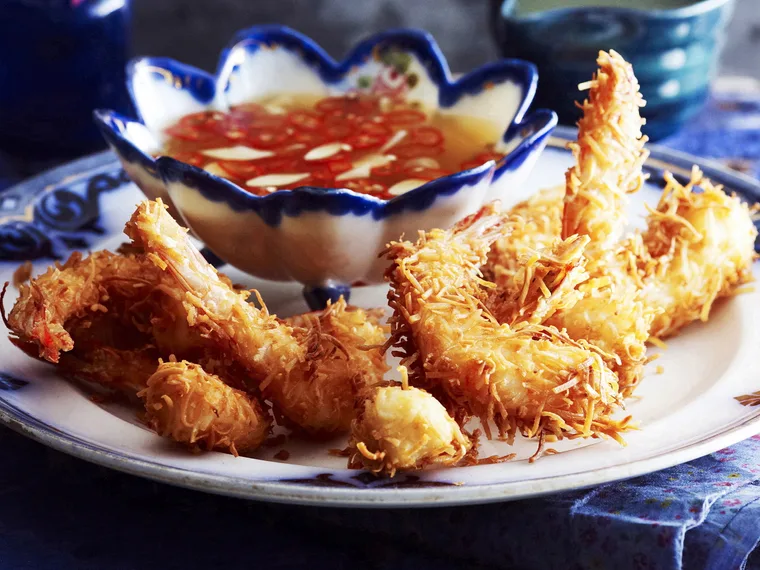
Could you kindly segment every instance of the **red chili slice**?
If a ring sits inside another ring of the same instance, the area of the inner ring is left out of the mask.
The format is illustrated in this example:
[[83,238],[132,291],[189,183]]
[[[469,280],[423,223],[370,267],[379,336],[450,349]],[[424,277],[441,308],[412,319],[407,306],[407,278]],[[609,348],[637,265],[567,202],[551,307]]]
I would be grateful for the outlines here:
[[328,124],[324,129],[324,133],[329,140],[341,140],[350,135],[354,130],[350,125],[343,123]]
[[443,152],[443,148],[440,146],[428,146],[416,143],[407,143],[394,146],[388,151],[400,158],[408,158],[431,157],[439,155]]
[[353,165],[351,161],[345,160],[332,160],[328,162],[327,161],[326,166],[333,175],[335,175],[352,169]]
[[260,165],[245,161],[217,161],[220,167],[230,174],[231,177],[246,179],[246,180],[264,173],[264,169]]
[[205,111],[191,114],[182,117],[176,124],[189,127],[204,127],[210,124],[213,124],[224,118],[224,113],[213,111]]
[[399,169],[396,162],[392,162],[371,169],[371,175],[378,177],[382,177],[395,175],[399,173]]
[[281,145],[289,140],[289,134],[283,130],[257,129],[248,130],[247,139],[254,148],[265,149],[271,149]]
[[302,172],[301,161],[297,158],[290,156],[276,156],[268,158],[256,160],[256,165],[260,167],[262,173],[267,173],[288,172],[293,173],[298,172]]
[[318,113],[307,111],[294,111],[289,114],[286,121],[299,129],[310,131],[314,131],[322,127],[324,123],[322,116]]
[[380,147],[387,141],[388,137],[384,135],[378,135],[360,132],[352,135],[346,138],[345,142],[350,145],[356,150],[370,149]]
[[200,141],[205,135],[197,128],[177,124],[164,130],[165,134],[177,139],[189,141]]
[[409,141],[415,143],[427,146],[437,146],[444,142],[444,137],[440,130],[434,127],[427,126],[415,127],[409,131],[407,136]]
[[300,143],[306,145],[302,154],[303,154],[309,150],[328,141],[320,132],[297,132],[288,138],[288,142],[295,144]]
[[381,137],[385,137],[389,138],[393,134],[391,129],[384,125],[380,123],[376,122],[363,122],[358,127],[360,132],[375,136]]
[[383,116],[384,121],[393,126],[408,126],[425,122],[427,118],[424,112],[411,109],[399,109],[387,112]]
[[191,165],[201,167],[206,160],[203,156],[193,152],[186,151],[184,152],[177,152],[170,155],[177,160]]

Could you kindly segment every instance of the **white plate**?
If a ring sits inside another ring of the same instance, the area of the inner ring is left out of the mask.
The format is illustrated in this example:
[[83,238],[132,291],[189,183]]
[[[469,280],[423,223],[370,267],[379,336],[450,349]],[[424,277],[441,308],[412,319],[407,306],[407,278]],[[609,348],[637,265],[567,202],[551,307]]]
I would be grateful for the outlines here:
[[[367,473],[345,469],[345,459],[328,455],[328,449],[344,447],[345,439],[319,443],[290,442],[283,447],[291,453],[286,463],[272,458],[281,447],[263,449],[254,459],[210,452],[196,456],[145,429],[136,419],[136,410],[122,405],[94,403],[85,392],[58,377],[53,367],[26,357],[3,336],[0,340],[0,422],[52,447],[115,469],[173,484],[226,495],[282,502],[339,506],[425,506],[478,503],[521,498],[587,486],[635,476],[698,458],[760,432],[760,408],[741,405],[735,397],[760,391],[757,352],[760,341],[760,294],[759,290],[717,303],[708,323],[692,325],[671,342],[655,365],[665,368],[659,375],[652,364],[627,408],[643,429],[626,435],[627,448],[610,441],[561,442],[552,446],[561,452],[530,465],[526,459],[535,451],[535,441],[518,441],[514,447],[487,441],[481,454],[518,452],[517,459],[509,463],[427,471],[381,480]],[[0,194],[0,260],[35,258],[34,273],[45,270],[53,254],[65,257],[72,248],[92,249],[113,248],[124,240],[122,226],[143,196],[125,179],[113,154],[104,153],[59,168]],[[701,165],[708,176],[754,201],[760,200],[760,183],[694,158],[654,147],[647,167],[656,183],[663,168],[685,176],[694,162]],[[575,133],[560,129],[547,148],[528,183],[536,189],[561,183],[571,159],[563,144]],[[283,315],[306,311],[298,286],[258,281],[228,270],[232,278],[258,288],[272,310]],[[356,288],[352,302],[365,307],[384,305],[385,287]],[[655,203],[660,189],[652,183],[634,198],[630,218],[641,223],[644,201]],[[9,280],[19,261],[0,263],[0,282]],[[8,310],[16,297],[12,288],[5,303]]]

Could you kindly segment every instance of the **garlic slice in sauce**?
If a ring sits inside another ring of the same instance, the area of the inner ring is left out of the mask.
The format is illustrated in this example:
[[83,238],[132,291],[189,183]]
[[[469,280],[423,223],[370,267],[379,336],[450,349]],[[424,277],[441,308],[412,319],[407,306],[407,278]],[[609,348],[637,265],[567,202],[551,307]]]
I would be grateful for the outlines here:
[[387,192],[392,195],[396,196],[401,195],[422,185],[426,183],[428,180],[411,178],[400,181],[389,188]]
[[242,161],[253,160],[273,156],[274,153],[270,151],[257,149],[242,145],[237,146],[208,149],[200,151],[203,154],[212,158],[224,160]]
[[307,152],[304,156],[304,160],[309,161],[322,160],[330,157],[341,151],[352,151],[352,146],[348,144],[340,142],[331,142],[316,147]]
[[334,180],[339,181],[361,178],[369,178],[371,169],[386,165],[397,159],[394,155],[369,154],[365,156],[353,163],[353,168],[336,176]]
[[295,183],[308,177],[310,173],[277,173],[275,174],[268,174],[255,177],[246,181],[246,186],[265,187],[275,187],[289,185]]
[[396,145],[407,136],[407,130],[400,130],[394,134],[379,150],[380,153],[384,153],[391,148]]

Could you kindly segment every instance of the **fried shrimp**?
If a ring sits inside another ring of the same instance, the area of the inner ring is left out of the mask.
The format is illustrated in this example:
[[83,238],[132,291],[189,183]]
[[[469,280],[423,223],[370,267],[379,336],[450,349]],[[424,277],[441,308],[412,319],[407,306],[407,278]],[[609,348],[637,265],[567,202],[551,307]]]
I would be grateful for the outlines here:
[[498,236],[504,217],[494,213],[493,207],[486,207],[477,214],[465,219],[451,230],[432,230],[421,234],[417,242],[393,242],[385,251],[392,264],[385,275],[391,286],[389,305],[393,309],[391,339],[410,371],[413,384],[427,389],[454,410],[458,408],[481,419],[485,431],[489,436],[489,421],[494,421],[501,435],[511,438],[518,429],[525,435],[552,434],[557,437],[589,437],[606,435],[617,438],[626,425],[611,418],[619,399],[617,378],[605,364],[600,352],[583,341],[573,341],[559,330],[545,326],[524,324],[514,327],[498,323],[484,306],[483,300],[490,284],[482,280],[478,268],[484,260],[491,242]]
[[382,346],[385,342],[387,328],[379,324],[380,314],[376,311],[368,311],[348,306],[342,296],[336,303],[328,305],[324,310],[296,316],[285,320],[297,330],[307,331],[306,335],[317,333],[320,346],[319,356],[315,357],[315,367],[310,381],[306,381],[294,374],[277,382],[270,383],[265,392],[273,401],[289,403],[288,418],[298,417],[296,425],[322,426],[320,430],[310,430],[313,435],[327,435],[348,431],[354,416],[354,402],[360,391],[381,381],[388,368]]
[[[317,329],[296,329],[268,313],[265,307],[260,309],[247,302],[249,291],[237,291],[219,277],[215,269],[207,263],[190,241],[187,234],[168,213],[161,202],[146,201],[140,205],[127,225],[126,232],[156,265],[172,277],[172,285],[164,288],[164,292],[176,299],[186,320],[189,334],[214,345],[218,359],[238,364],[257,385],[248,388],[259,390],[263,397],[273,402],[276,413],[285,419],[288,424],[315,435],[323,435],[348,428],[349,421],[344,411],[353,408],[354,390],[351,386],[358,378],[367,383],[375,382],[374,374],[380,373],[380,367],[364,368],[365,360],[354,362],[350,353],[340,353],[340,341],[326,348],[324,335]],[[334,317],[340,313],[342,318],[366,319],[366,312],[351,314],[339,311],[332,316],[326,313],[324,322],[337,330],[340,320]],[[331,370],[332,360],[343,360],[343,374],[319,373]],[[359,326],[347,327],[340,334],[350,329],[356,337],[367,330]],[[373,324],[367,322],[372,338],[378,334]],[[353,336],[349,344],[358,349],[359,344]],[[340,412],[337,419],[331,415],[337,408]],[[360,344],[373,344],[364,340]]]
[[589,87],[589,95],[582,105],[583,115],[578,124],[578,141],[568,144],[576,164],[566,172],[566,191],[562,225],[562,238],[577,234],[588,235],[592,240],[587,255],[591,258],[602,257],[616,245],[622,236],[626,223],[625,210],[626,194],[638,191],[646,178],[641,169],[649,152],[643,147],[648,138],[642,135],[641,128],[644,123],[639,110],[645,103],[639,91],[639,85],[632,68],[619,54],[612,50],[608,53],[600,52],[597,61],[599,68],[593,79],[580,87]]
[[589,237],[575,235],[565,240],[559,241],[552,247],[525,254],[519,259],[522,265],[504,287],[494,290],[485,303],[498,321],[512,325],[522,322],[541,324],[558,311],[571,309],[582,297],[582,293],[578,290],[578,285],[587,280],[588,274],[585,269],[584,249],[589,241]]
[[160,435],[196,448],[229,452],[234,455],[250,452],[258,448],[270,432],[270,419],[257,400],[244,392],[227,386],[221,379],[204,371],[200,366],[184,361],[170,361],[161,363],[147,382],[147,387],[138,394],[145,403],[146,418],[151,428]]
[[139,297],[158,280],[158,273],[152,265],[139,257],[118,255],[107,251],[98,251],[85,258],[77,251],[63,264],[55,264],[45,273],[20,286],[19,296],[8,316],[7,325],[20,342],[35,344],[38,348],[39,356],[52,363],[57,363],[61,352],[71,351],[75,343],[66,327],[70,321],[89,317],[100,312],[108,312],[107,306],[112,298],[129,299]]
[[582,104],[583,116],[579,123],[578,141],[569,145],[576,163],[566,172],[566,190],[561,235],[565,239],[575,234],[588,236],[590,241],[584,252],[589,279],[577,287],[581,297],[573,306],[559,311],[546,323],[566,330],[572,339],[585,339],[613,357],[606,362],[618,376],[622,393],[628,396],[640,379],[646,359],[646,343],[653,318],[658,309],[643,302],[636,261],[630,259],[630,242],[619,243],[626,224],[627,194],[639,190],[645,179],[641,166],[648,155],[644,145],[647,139],[641,132],[643,122],[639,110],[644,104],[636,78],[630,65],[615,51],[599,53],[597,75],[586,86],[590,87],[588,99]]
[[397,470],[418,470],[430,465],[449,466],[458,464],[471,448],[472,443],[438,400],[423,390],[407,386],[387,385],[373,388],[358,404],[359,411],[351,426],[349,467],[364,467],[376,473],[383,472],[392,477]]
[[509,212],[509,217],[504,226],[501,237],[494,242],[489,252],[487,261],[482,270],[485,278],[493,282],[501,289],[514,288],[514,277],[523,266],[520,260],[538,250],[552,247],[559,238],[561,232],[564,192],[564,185],[540,190],[527,200],[513,207]]
[[665,174],[666,187],[656,208],[650,211],[647,228],[643,235],[643,242],[654,262],[648,270],[644,294],[647,305],[662,307],[662,312],[656,316],[650,331],[652,336],[662,338],[673,335],[685,325],[695,320],[707,321],[714,300],[732,294],[737,287],[752,280],[751,266],[755,258],[754,247],[757,231],[753,223],[750,208],[737,197],[729,195],[706,179],[698,168],[694,166],[690,180],[684,187],[669,173]]

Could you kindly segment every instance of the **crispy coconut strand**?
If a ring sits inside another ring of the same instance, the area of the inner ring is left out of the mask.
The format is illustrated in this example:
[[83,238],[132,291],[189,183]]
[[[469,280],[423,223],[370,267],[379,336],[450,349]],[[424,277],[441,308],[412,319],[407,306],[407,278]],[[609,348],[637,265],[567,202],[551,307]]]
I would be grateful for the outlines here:
[[631,65],[612,49],[609,53],[600,52],[597,60],[599,70],[590,82],[580,87],[590,87],[588,99],[582,104],[583,116],[578,124],[578,141],[569,144],[576,163],[566,174],[566,192],[561,237],[566,238],[574,234],[588,235],[593,240],[587,253],[592,259],[609,250],[621,239],[626,223],[625,212],[626,194],[639,190],[645,179],[641,167],[649,153],[643,148],[648,137],[642,136],[641,129],[644,122],[638,111],[645,103],[639,91],[639,86]]
[[626,194],[637,191],[643,183],[642,165],[649,153],[643,147],[647,139],[641,133],[642,119],[638,110],[644,105],[632,67],[616,53],[601,52],[598,59],[599,71],[591,82],[589,96],[582,106],[584,116],[579,123],[578,142],[570,144],[576,164],[566,173],[566,191],[562,233],[564,239],[576,233],[589,236],[591,241],[585,251],[590,279],[577,287],[581,297],[575,305],[557,312],[547,323],[567,331],[573,339],[585,339],[613,357],[606,362],[618,376],[622,394],[629,395],[640,380],[646,360],[646,343],[653,318],[658,309],[643,302],[636,260],[631,256],[637,242],[635,238],[619,244],[625,224]]
[[561,232],[565,190],[564,185],[540,190],[535,195],[511,209],[501,237],[494,242],[489,252],[487,261],[482,270],[485,277],[496,284],[499,289],[507,289],[514,288],[514,277],[523,266],[521,259],[539,250],[551,247],[559,238]]
[[218,377],[207,373],[198,365],[186,362],[169,361],[161,363],[147,382],[147,387],[138,394],[144,401],[147,420],[151,428],[160,435],[190,446],[202,449],[223,451],[236,455],[253,451],[261,445],[270,432],[270,421],[258,401],[244,392],[228,386]]
[[[365,362],[351,358],[339,350],[340,342],[325,343],[325,337],[319,328],[294,328],[268,313],[265,307],[259,309],[247,302],[249,292],[235,290],[219,277],[215,269],[205,261],[190,241],[185,230],[176,223],[160,201],[146,201],[140,205],[127,225],[126,232],[174,282],[163,291],[175,298],[183,308],[190,336],[203,338],[214,345],[218,360],[239,365],[255,382],[264,397],[273,401],[276,414],[284,418],[289,425],[319,436],[348,428],[349,420],[342,412],[337,420],[330,410],[352,410],[354,391],[351,387],[358,377],[369,383],[367,377],[378,370],[364,368]],[[365,312],[349,313],[341,309],[333,315],[327,314],[323,318],[330,327],[340,328],[341,319],[368,320]],[[331,360],[342,360],[343,375],[335,376],[319,370],[330,371]],[[361,344],[372,344],[378,331],[370,320],[368,327],[372,339]],[[342,330],[353,327],[353,333],[360,335],[367,330],[361,326],[346,325]],[[354,339],[348,343],[358,347],[358,342]]]
[[651,329],[651,336],[661,338],[673,335],[683,326],[695,320],[707,321],[713,303],[717,298],[733,294],[737,287],[752,280],[752,264],[755,258],[754,245],[757,234],[750,208],[737,197],[727,195],[720,186],[714,186],[695,165],[689,183],[683,186],[669,173],[665,173],[666,186],[656,209],[650,211],[647,228],[642,239],[654,262],[649,270],[644,291],[646,303],[664,309],[656,317]]
[[588,279],[583,252],[589,241],[589,237],[575,235],[565,240],[559,241],[551,247],[526,254],[520,259],[521,267],[515,274],[508,286],[495,290],[494,295],[487,300],[487,306],[499,322],[512,325],[522,322],[537,324],[543,323],[557,311],[571,309],[583,296],[577,289],[578,285]]
[[502,436],[512,437],[518,428],[526,437],[546,433],[558,437],[589,437],[606,435],[617,438],[626,425],[610,418],[619,401],[617,380],[597,350],[583,341],[574,341],[556,329],[539,325],[522,324],[516,327],[498,323],[483,304],[486,288],[492,285],[482,280],[478,268],[484,261],[490,244],[498,235],[504,219],[487,206],[477,214],[466,219],[450,230],[434,230],[421,234],[417,243],[393,242],[385,253],[392,263],[385,276],[391,284],[388,301],[393,311],[391,341],[403,357],[402,364],[410,367],[413,384],[428,388],[454,411],[458,408],[481,419],[486,430],[493,419]]
[[471,448],[471,441],[438,400],[423,390],[408,386],[388,385],[373,388],[359,404],[359,411],[352,425],[349,446],[349,467],[358,468],[363,467],[375,473],[383,472],[392,477],[397,470],[417,470],[429,466],[452,466],[460,462]]
[[386,339],[387,327],[379,325],[380,313],[347,306],[342,296],[336,303],[328,305],[323,311],[309,313],[291,318],[286,321],[297,329],[313,332],[318,335],[320,348],[310,380],[305,382],[302,378],[293,375],[268,385],[264,392],[275,402],[289,402],[288,418],[298,417],[296,426],[315,426],[309,431],[316,436],[320,430],[326,435],[348,431],[354,416],[354,404],[359,392],[380,382],[388,369],[383,348]]
[[14,336],[22,342],[36,344],[40,357],[54,363],[58,362],[60,353],[71,350],[75,344],[66,326],[70,320],[87,318],[94,314],[107,312],[111,299],[117,297],[124,301],[145,295],[158,278],[156,269],[142,258],[130,256],[122,256],[101,250],[85,258],[77,251],[63,264],[55,264],[45,273],[20,287],[19,296],[8,316],[7,324]]

